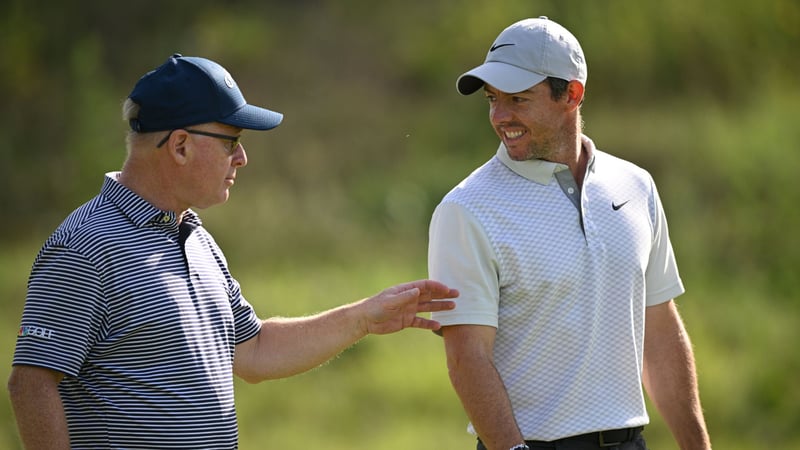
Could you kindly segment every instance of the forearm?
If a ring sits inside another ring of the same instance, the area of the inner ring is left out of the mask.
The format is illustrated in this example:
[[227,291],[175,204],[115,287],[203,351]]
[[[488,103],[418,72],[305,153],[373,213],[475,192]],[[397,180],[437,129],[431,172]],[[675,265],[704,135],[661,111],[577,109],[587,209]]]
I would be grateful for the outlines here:
[[350,304],[308,317],[292,318],[272,318],[264,321],[260,333],[250,341],[237,347],[237,354],[235,368],[237,375],[249,382],[259,382],[263,380],[282,378],[301,373],[319,366],[337,355],[366,335],[356,310],[358,304]]
[[502,382],[494,367],[476,363],[466,363],[455,371],[451,371],[451,380],[469,418],[482,441],[488,450],[506,450],[520,443],[524,440],[515,421],[510,402]]
[[706,427],[699,395],[694,356],[688,335],[674,305],[670,303],[648,308],[643,371],[644,384],[650,398],[669,427],[681,449],[688,450],[700,449],[706,450],[711,448],[710,440]]
[[410,327],[434,330],[440,326],[437,322],[418,316],[419,313],[454,309],[455,303],[447,299],[458,297],[458,291],[432,280],[418,280],[390,287],[371,297],[309,317],[290,319],[271,319],[263,322],[260,333],[254,338],[237,345],[234,361],[234,373],[249,382],[290,376],[316,367],[330,359],[368,334],[390,334]]
[[23,366],[13,368],[8,384],[9,394],[17,424],[18,429],[24,448],[28,449],[65,450],[70,448],[69,435],[62,402],[57,387],[57,381],[58,376],[45,369]]
[[504,384],[493,363],[492,348],[494,329],[489,327],[464,326],[466,327],[449,327],[444,330],[447,354],[447,361],[450,379],[474,428],[488,450],[506,450],[524,441],[514,417],[512,407]]

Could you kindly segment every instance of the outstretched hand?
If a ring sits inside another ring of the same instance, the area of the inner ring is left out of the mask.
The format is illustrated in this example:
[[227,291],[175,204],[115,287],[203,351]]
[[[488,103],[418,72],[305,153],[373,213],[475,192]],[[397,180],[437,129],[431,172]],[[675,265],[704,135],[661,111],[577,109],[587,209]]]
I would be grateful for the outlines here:
[[433,280],[419,280],[390,287],[377,294],[362,301],[363,314],[362,325],[367,334],[387,334],[396,332],[409,327],[433,330],[441,328],[438,322],[418,316],[417,313],[450,310],[455,308],[455,302],[441,299],[455,298],[459,295],[458,291]]

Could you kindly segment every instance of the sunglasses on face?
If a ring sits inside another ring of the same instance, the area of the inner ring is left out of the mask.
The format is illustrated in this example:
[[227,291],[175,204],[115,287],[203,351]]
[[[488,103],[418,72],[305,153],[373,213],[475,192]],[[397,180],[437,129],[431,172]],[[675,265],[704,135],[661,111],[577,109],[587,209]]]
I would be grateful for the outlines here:
[[[190,134],[201,135],[225,140],[230,141],[229,153],[233,153],[240,144],[241,142],[241,136],[233,136],[210,132],[198,130],[188,129],[181,129]],[[156,147],[159,148],[164,145],[171,135],[175,130],[171,130],[157,145]]]

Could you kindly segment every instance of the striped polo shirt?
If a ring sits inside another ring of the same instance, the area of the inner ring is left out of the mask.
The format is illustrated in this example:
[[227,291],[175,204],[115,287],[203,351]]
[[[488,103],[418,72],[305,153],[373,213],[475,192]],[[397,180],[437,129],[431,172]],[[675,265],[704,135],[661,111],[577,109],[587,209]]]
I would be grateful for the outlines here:
[[180,228],[174,213],[160,211],[115,180],[119,173],[108,173],[100,194],[73,212],[46,241],[33,265],[13,363],[46,367],[66,374],[59,387],[67,418],[73,449],[122,448],[236,448],[238,436],[234,399],[232,369],[235,345],[256,336],[261,323],[229,271],[223,254],[194,212],[186,211]]
[[651,176],[643,169],[596,149],[592,141],[583,135],[583,145],[591,159],[580,191],[567,166],[540,160],[511,161],[503,144],[494,157],[474,172],[446,195],[435,211],[430,225],[429,276],[461,291],[454,310],[431,314],[444,325],[469,324],[497,327],[493,360],[508,392],[518,426],[527,440],[551,440],[594,431],[636,426],[648,423],[641,377],[645,306],[661,303],[683,293],[660,199]]

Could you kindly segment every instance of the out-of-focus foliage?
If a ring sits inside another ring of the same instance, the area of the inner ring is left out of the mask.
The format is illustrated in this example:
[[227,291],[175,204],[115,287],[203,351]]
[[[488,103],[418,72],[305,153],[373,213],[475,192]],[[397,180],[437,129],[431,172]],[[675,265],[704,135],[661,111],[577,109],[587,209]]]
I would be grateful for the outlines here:
[[[306,312],[330,306],[330,300],[314,304],[315,283],[330,283],[311,274],[334,272],[356,287],[335,292],[360,296],[396,280],[382,268],[395,263],[397,275],[423,276],[428,215],[444,193],[495,152],[496,139],[487,123],[486,106],[479,96],[461,97],[454,89],[456,76],[481,62],[497,33],[519,18],[547,15],[573,31],[583,45],[590,68],[583,111],[587,132],[600,148],[638,163],[654,175],[667,211],[672,239],[687,288],[684,313],[696,344],[705,404],[719,448],[796,448],[800,443],[800,383],[796,375],[800,359],[794,347],[800,327],[798,292],[800,197],[794,174],[800,166],[797,75],[800,71],[800,4],[795,0],[714,0],[645,2],[633,0],[442,0],[410,1],[322,0],[75,2],[8,0],[0,4],[0,115],[0,195],[6,220],[0,221],[0,236],[6,249],[0,270],[7,328],[13,329],[22,306],[26,273],[37,247],[68,213],[97,192],[104,172],[118,170],[125,156],[121,104],[138,78],[175,52],[212,58],[230,70],[250,102],[286,113],[284,124],[272,132],[243,134],[250,164],[241,171],[229,203],[201,213],[252,298],[265,294],[270,298],[259,308],[280,312],[282,303],[307,306]],[[280,279],[271,281],[290,293],[287,280],[307,283],[308,293],[284,301],[264,283],[267,271]],[[248,440],[262,414],[252,394],[239,401]],[[374,345],[356,352],[357,363],[399,371]],[[343,361],[310,376],[314,380],[359,375]],[[287,409],[298,396],[289,387],[300,379],[278,387],[272,395]],[[442,419],[441,434],[462,436],[463,428],[452,430],[453,415]],[[417,436],[415,448],[439,448],[430,436]],[[337,435],[344,443],[329,448],[374,448]],[[668,440],[658,423],[649,431],[658,444]],[[16,442],[9,418],[0,444]],[[268,428],[266,434],[292,442],[279,429]],[[339,427],[362,435],[368,431],[351,424]],[[411,413],[390,429],[415,423]],[[404,405],[401,391],[386,398]],[[369,383],[351,387],[358,398]],[[458,410],[457,400],[450,394],[444,400]],[[249,440],[243,448],[264,448]],[[370,258],[383,261],[376,270]]]
[[[424,213],[442,192],[462,171],[484,157],[492,140],[480,102],[459,97],[453,89],[454,79],[462,71],[481,62],[486,49],[500,29],[518,18],[546,14],[570,28],[582,40],[589,63],[587,123],[609,114],[613,131],[634,132],[613,121],[614,108],[626,104],[635,109],[654,110],[681,102],[715,106],[723,111],[745,109],[768,93],[790,89],[800,65],[796,56],[800,25],[800,5],[790,0],[768,0],[757,5],[739,0],[667,1],[654,4],[629,0],[560,2],[521,0],[504,2],[443,0],[420,2],[315,1],[277,2],[151,1],[82,3],[10,0],[2,5],[0,80],[5,95],[0,133],[2,200],[16,220],[2,222],[3,236],[15,239],[18,232],[49,230],[62,215],[98,189],[100,173],[121,166],[125,125],[118,117],[120,104],[140,75],[163,62],[171,52],[206,56],[220,62],[234,74],[249,100],[287,113],[285,125],[273,132],[247,136],[251,158],[251,189],[271,189],[270,183],[281,185],[288,202],[316,200],[304,197],[318,191],[333,212],[347,207],[347,221],[378,222],[404,215],[384,204],[385,191],[407,186],[408,192],[394,192],[390,205],[399,210],[420,193],[429,195]],[[689,154],[701,156],[698,142]]]

